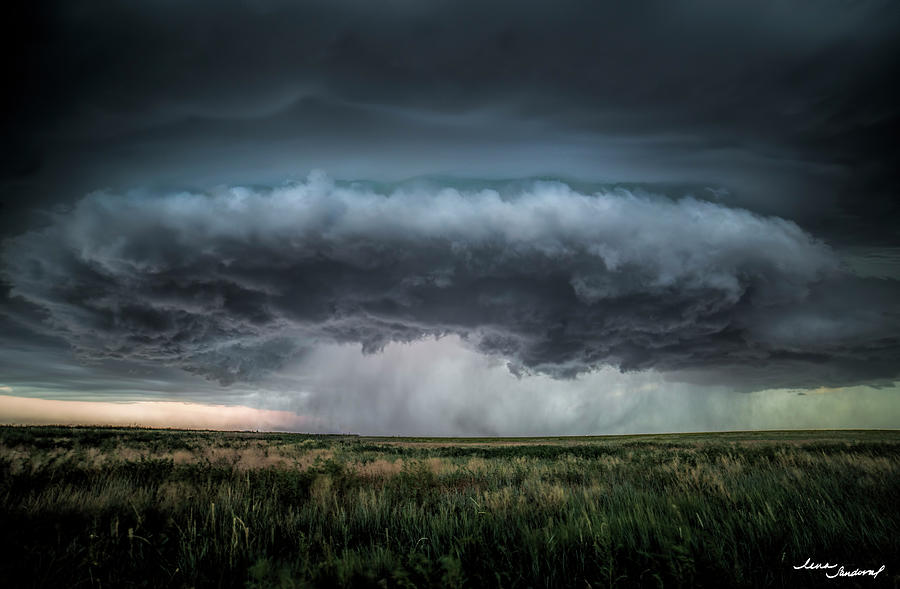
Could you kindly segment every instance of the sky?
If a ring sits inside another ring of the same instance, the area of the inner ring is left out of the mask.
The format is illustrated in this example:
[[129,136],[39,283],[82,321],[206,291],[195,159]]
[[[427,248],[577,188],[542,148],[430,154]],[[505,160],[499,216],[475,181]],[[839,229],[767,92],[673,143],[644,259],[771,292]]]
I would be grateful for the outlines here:
[[506,2],[200,1],[69,2],[37,1],[11,9],[0,40],[8,87],[0,101],[0,423],[100,423],[402,435],[558,435],[781,428],[894,428],[900,424],[900,231],[898,225],[900,6],[890,1]]

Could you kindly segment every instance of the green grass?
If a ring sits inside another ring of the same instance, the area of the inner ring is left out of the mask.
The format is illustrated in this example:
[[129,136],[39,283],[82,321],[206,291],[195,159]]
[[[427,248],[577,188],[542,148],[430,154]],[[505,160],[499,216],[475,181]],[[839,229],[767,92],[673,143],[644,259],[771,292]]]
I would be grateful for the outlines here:
[[[335,586],[458,587],[717,587],[896,586],[900,551],[900,431],[773,432],[531,439],[414,439],[201,432],[115,428],[0,427],[0,580],[13,587],[331,587]],[[887,566],[878,578],[826,580],[822,572],[792,569],[809,558],[863,568]]]

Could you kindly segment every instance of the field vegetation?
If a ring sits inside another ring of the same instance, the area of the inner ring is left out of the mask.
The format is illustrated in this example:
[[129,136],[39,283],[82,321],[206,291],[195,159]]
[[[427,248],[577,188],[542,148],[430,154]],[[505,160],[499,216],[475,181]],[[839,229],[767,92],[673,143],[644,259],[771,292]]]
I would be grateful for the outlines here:
[[[776,432],[535,439],[412,439],[103,428],[0,427],[0,585],[14,587],[713,587],[896,586],[900,577],[900,431]],[[794,570],[808,558],[862,568],[887,567],[877,576],[827,580],[822,571]]]

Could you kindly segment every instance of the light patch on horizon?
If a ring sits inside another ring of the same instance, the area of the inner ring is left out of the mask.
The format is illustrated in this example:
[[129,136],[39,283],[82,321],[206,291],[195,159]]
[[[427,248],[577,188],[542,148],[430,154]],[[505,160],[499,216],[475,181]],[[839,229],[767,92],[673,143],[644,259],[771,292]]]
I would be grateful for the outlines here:
[[800,391],[804,394],[822,394],[840,392],[842,389],[838,387],[831,387],[824,386],[809,390],[804,391]]
[[187,402],[155,401],[143,401],[127,403],[41,399],[0,395],[0,423],[19,425],[98,425],[160,427],[180,429],[202,429],[236,431],[252,430],[269,431],[320,431],[318,420],[287,411],[270,410],[241,406],[211,405]]

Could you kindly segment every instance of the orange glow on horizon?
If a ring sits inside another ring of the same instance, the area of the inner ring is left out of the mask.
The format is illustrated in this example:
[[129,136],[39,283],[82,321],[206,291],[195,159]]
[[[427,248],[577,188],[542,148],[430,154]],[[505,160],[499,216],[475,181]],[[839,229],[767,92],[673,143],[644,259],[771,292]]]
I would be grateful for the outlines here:
[[285,431],[318,432],[321,426],[317,419],[287,411],[267,410],[243,406],[210,405],[188,402],[160,401],[143,401],[124,403],[96,401],[80,401],[54,400],[0,395],[0,423],[20,425],[122,425],[187,429]]

